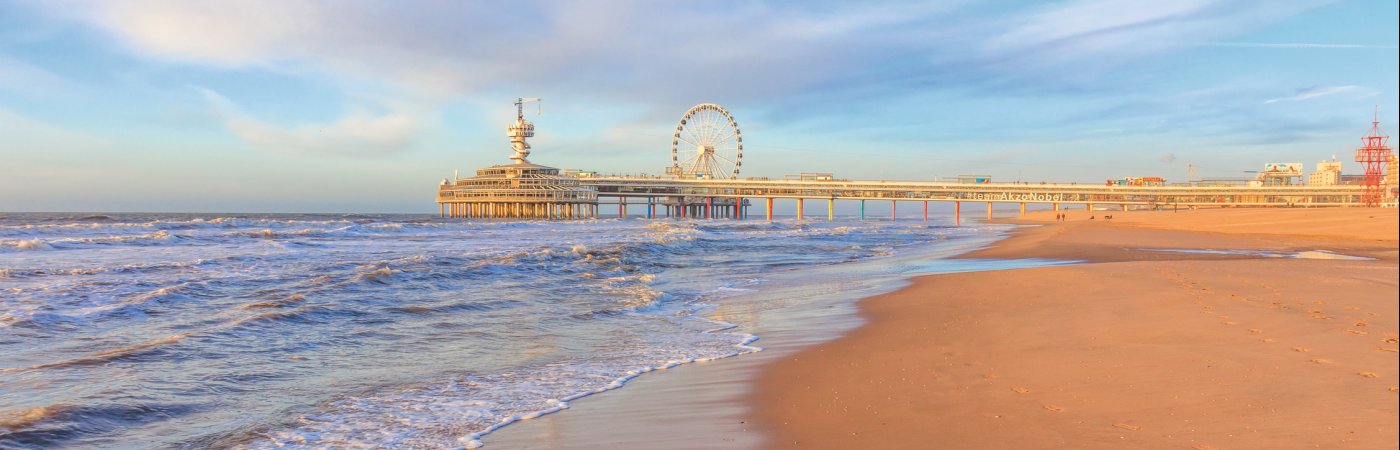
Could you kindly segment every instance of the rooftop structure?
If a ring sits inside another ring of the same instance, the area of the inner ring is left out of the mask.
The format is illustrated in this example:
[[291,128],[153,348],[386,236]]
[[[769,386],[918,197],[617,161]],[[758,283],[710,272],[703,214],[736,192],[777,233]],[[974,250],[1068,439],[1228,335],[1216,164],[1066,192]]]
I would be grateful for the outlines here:
[[1331,160],[1317,163],[1315,172],[1308,175],[1307,185],[1312,186],[1330,186],[1339,184],[1342,168],[1342,163],[1334,158]]
[[530,163],[527,158],[531,148],[526,139],[534,136],[534,124],[523,118],[523,104],[539,102],[540,98],[520,98],[514,103],[517,107],[517,120],[506,129],[514,152],[510,158],[514,163],[477,169],[475,177],[465,178],[443,179],[439,187],[437,201],[440,207],[440,215],[445,217],[474,218],[561,219],[596,217],[597,212],[597,192],[595,188],[581,185],[577,177],[562,176],[559,169]]

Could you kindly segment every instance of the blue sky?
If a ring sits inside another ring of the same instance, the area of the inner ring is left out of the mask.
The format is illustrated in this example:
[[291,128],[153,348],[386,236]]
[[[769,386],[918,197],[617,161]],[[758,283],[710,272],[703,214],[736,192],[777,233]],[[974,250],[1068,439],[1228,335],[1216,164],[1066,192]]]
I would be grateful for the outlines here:
[[1314,163],[1334,155],[1348,161],[1378,104],[1383,128],[1394,133],[1399,101],[1397,1],[1259,1],[861,2],[658,1],[514,2],[108,1],[0,1],[0,211],[430,212],[436,181],[462,170],[509,162],[505,132],[516,97],[544,97],[532,162],[613,173],[660,173],[669,162],[670,135],[681,113],[698,102],[721,103],[735,115],[745,134],[744,176],[779,176],[800,172],[834,172],[842,178],[924,180],[975,172],[1006,180],[1097,182],[1123,176],[1160,176],[1179,182],[1193,163],[1205,177],[1240,177],[1268,162]]

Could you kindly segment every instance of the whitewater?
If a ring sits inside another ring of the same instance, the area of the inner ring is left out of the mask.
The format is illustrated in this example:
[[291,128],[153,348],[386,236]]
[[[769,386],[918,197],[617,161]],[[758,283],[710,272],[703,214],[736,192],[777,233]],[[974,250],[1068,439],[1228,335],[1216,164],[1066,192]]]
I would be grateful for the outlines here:
[[574,399],[616,388],[635,376],[692,362],[761,351],[762,337],[714,313],[728,302],[763,302],[765,290],[803,283],[808,268],[823,267],[822,278],[862,277],[898,258],[987,240],[1000,229],[993,225],[954,226],[946,221],[710,221],[617,219],[559,222],[468,221],[401,215],[33,214],[0,214],[0,448],[413,447],[479,447],[485,434],[516,421],[565,410]]

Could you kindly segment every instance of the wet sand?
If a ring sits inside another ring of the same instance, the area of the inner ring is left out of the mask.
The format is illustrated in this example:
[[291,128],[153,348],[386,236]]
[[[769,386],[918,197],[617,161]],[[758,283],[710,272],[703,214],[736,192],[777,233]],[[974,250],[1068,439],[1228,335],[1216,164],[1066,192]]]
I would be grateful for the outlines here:
[[[1042,224],[964,258],[1075,258],[1092,264],[921,277],[906,289],[861,301],[860,312],[870,323],[839,339],[786,356],[764,368],[755,386],[751,415],[766,434],[765,448],[1391,448],[1398,443],[1397,384],[1397,216],[1395,210],[1342,209],[1336,210],[1241,209],[1116,213],[1071,211],[1068,222],[1054,222],[1052,212],[1032,213],[1023,221]],[[1281,252],[1320,250],[1379,258],[1373,261],[1264,258],[1255,255],[1183,253],[1144,249],[1267,250]]]
[[[1074,259],[1105,264],[931,276],[915,279],[912,287],[860,302],[859,316],[848,300],[815,299],[831,293],[832,286],[811,286],[809,291],[779,293],[801,303],[777,316],[739,309],[722,311],[723,319],[761,332],[763,352],[651,373],[633,380],[624,388],[575,401],[570,411],[514,424],[484,438],[487,448],[629,448],[684,449],[788,447],[818,448],[1137,447],[1257,448],[1275,446],[1365,447],[1396,442],[1396,353],[1376,348],[1395,349],[1396,313],[1396,214],[1382,211],[1381,242],[1364,226],[1357,235],[1308,227],[1312,237],[1279,237],[1276,223],[1272,234],[1244,233],[1224,225],[1210,232],[1174,230],[1189,213],[1206,222],[1225,220],[1221,214],[1272,215],[1258,210],[1177,212],[1167,225],[1131,216],[1169,213],[1114,213],[1111,224],[1075,210],[1066,224],[1051,223],[1053,212],[1033,213],[1017,223],[1040,224],[965,257]],[[1378,256],[1382,261],[1266,260],[1246,255],[1212,255],[1138,250],[1154,246],[1168,248],[1296,250],[1331,249],[1344,254]],[[1341,278],[1314,286],[1305,279],[1278,281],[1279,268],[1308,275],[1343,272]],[[1300,209],[1299,218],[1281,220],[1295,227],[1306,215],[1333,222],[1332,213]],[[829,334],[867,324],[832,342]],[[888,290],[867,286],[843,294]],[[1261,434],[1280,434],[1268,441],[1256,439]],[[1343,297],[1337,289],[1361,293]]]

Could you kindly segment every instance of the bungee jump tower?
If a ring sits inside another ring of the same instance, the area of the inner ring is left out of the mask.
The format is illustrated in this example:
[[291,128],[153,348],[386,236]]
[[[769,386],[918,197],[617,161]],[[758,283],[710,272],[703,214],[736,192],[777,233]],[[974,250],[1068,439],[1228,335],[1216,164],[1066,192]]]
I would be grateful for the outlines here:
[[437,199],[441,217],[499,219],[533,219],[552,220],[592,218],[597,216],[598,196],[595,187],[581,185],[577,178],[560,175],[560,169],[530,163],[527,159],[531,148],[526,139],[534,136],[534,124],[524,119],[523,106],[528,103],[539,102],[540,98],[520,98],[514,103],[517,107],[517,120],[507,128],[514,153],[510,158],[514,163],[477,169],[475,177],[465,178],[443,179],[439,186]]

